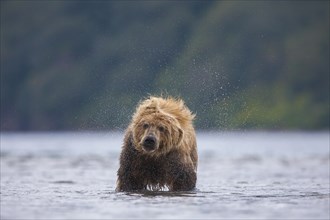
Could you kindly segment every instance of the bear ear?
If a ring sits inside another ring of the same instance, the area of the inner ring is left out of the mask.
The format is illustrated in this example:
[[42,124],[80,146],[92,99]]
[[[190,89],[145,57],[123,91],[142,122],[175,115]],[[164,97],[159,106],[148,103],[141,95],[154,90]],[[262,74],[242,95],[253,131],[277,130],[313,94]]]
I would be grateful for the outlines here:
[[183,138],[183,130],[180,128],[178,128],[178,131],[179,133],[177,145],[180,145]]

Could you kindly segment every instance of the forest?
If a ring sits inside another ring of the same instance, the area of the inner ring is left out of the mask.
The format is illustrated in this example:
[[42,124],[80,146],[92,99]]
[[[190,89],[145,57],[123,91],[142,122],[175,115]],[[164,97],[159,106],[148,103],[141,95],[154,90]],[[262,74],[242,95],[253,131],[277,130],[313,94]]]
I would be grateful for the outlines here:
[[271,130],[320,130],[329,129],[329,1],[17,1],[1,1],[1,131],[86,130],[121,130],[127,126],[138,102],[149,95],[157,95],[181,97],[196,115],[195,125],[197,129],[206,130],[264,129]]

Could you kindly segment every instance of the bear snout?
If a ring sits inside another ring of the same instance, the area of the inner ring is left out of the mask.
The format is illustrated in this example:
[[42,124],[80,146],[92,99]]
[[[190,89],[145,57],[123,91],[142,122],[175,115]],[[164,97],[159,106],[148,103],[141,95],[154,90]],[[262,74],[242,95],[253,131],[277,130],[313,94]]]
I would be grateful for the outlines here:
[[157,141],[155,137],[153,136],[148,136],[144,139],[143,144],[143,149],[146,151],[152,151],[156,149],[156,143]]

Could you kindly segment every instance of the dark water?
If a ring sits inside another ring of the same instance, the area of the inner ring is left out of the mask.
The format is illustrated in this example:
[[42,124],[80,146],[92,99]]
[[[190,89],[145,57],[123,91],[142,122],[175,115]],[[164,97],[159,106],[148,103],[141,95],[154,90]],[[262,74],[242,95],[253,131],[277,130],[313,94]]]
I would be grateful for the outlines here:
[[80,219],[143,218],[206,219],[210,218],[223,219],[329,219],[329,132],[313,133],[228,133],[198,132],[199,161],[197,190],[193,192],[178,192],[174,193],[163,191],[159,192],[115,193],[116,174],[123,133],[50,133],[14,134],[1,133],[1,219]]

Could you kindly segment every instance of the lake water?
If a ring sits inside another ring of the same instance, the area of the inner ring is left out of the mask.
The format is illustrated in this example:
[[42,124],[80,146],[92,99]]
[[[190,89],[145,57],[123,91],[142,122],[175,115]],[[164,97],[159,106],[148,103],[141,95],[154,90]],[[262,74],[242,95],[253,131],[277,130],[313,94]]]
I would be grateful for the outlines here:
[[1,219],[117,219],[121,218],[164,219],[168,218],[179,219],[321,219],[329,219],[329,132],[314,133],[284,132],[198,132],[197,136],[199,156],[197,190],[192,192],[153,192],[115,193],[116,173],[119,165],[118,161],[123,134],[119,132],[108,132],[106,133],[1,133]]

